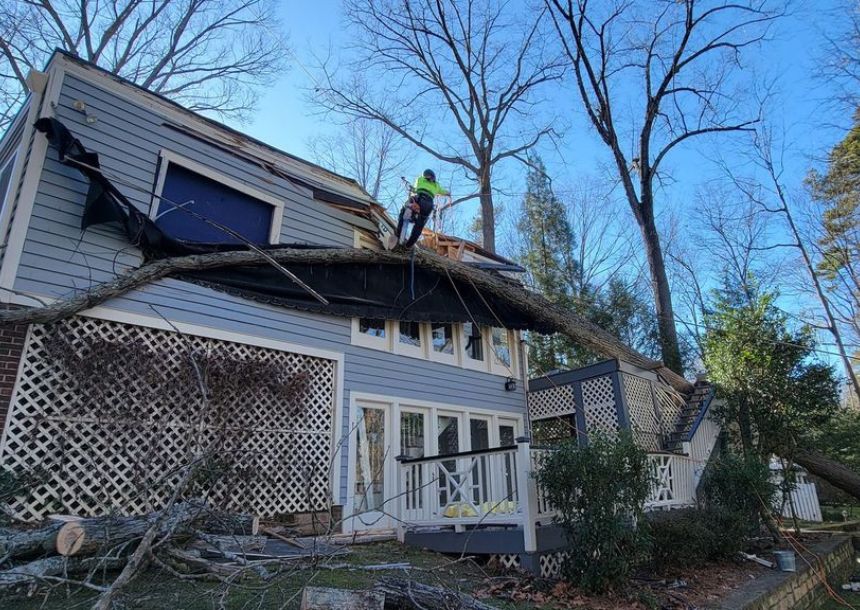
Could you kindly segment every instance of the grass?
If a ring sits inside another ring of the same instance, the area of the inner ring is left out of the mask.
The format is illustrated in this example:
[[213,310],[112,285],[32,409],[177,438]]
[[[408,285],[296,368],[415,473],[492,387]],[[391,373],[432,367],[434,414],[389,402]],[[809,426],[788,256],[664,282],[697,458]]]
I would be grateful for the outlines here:
[[[836,590],[836,593],[853,608],[860,608],[860,593],[845,592],[840,590]],[[819,606],[819,610],[844,610],[849,607],[845,605],[833,598],[829,597],[822,600],[822,605]]]
[[[182,581],[156,568],[152,568],[133,581],[120,600],[123,608],[150,610],[169,608],[200,610],[218,607],[220,601],[229,609],[265,609],[272,608],[299,609],[302,588],[307,585],[353,589],[370,588],[381,575],[406,575],[402,570],[375,571],[340,569],[335,570],[313,569],[287,571],[265,583],[258,579],[246,579],[229,588],[219,582]],[[452,558],[391,543],[353,546],[351,555],[331,559],[332,563],[360,566],[406,562],[413,567],[408,577],[428,584],[448,587],[471,593],[485,582],[488,575],[485,568],[470,561],[457,562]],[[42,593],[29,598],[21,597],[2,600],[2,610],[46,609],[53,610],[90,607],[97,594],[92,591],[68,591],[63,587],[59,587],[46,594]],[[491,603],[500,609],[511,610],[528,610],[538,607],[527,603],[516,604],[495,599]]]

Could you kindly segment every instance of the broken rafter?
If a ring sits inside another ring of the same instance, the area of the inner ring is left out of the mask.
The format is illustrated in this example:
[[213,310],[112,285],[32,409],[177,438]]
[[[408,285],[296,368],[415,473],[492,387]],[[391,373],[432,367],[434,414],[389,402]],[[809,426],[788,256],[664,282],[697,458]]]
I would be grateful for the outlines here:
[[[154,260],[120,275],[110,281],[96,285],[71,297],[42,306],[0,312],[0,323],[51,323],[64,319],[167,276],[183,272],[268,263],[268,256],[283,265],[299,264],[337,265],[342,264],[408,264],[411,254],[340,248],[334,249],[284,249],[270,250],[265,258],[255,251],[237,251],[200,254]],[[633,349],[597,325],[498,275],[468,266],[422,249],[415,249],[414,264],[472,285],[485,296],[490,305],[495,299],[519,310],[535,321],[537,326],[549,328],[600,354],[622,360],[645,369],[654,370],[679,391],[689,392],[693,387],[681,376]]]

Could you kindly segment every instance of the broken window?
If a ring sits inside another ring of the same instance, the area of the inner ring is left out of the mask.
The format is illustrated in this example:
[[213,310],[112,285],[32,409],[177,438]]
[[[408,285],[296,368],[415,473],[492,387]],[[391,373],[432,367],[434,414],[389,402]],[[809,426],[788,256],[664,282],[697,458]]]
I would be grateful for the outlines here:
[[501,328],[493,328],[491,333],[492,347],[495,358],[495,362],[504,367],[509,369],[512,365],[512,358],[509,334],[508,330]]
[[175,163],[168,163],[161,190],[161,198],[156,199],[155,223],[168,234],[177,238],[195,242],[238,243],[243,241],[218,226],[226,227],[246,240],[256,244],[271,244],[273,218],[275,214],[275,206]]
[[476,361],[484,361],[483,348],[483,343],[481,330],[479,326],[471,322],[463,323],[463,339],[464,350],[467,358]]
[[454,355],[453,332],[452,323],[433,323],[431,327],[431,331],[433,350],[438,353]]
[[359,321],[359,332],[372,337],[385,338],[386,336],[386,322],[382,319],[360,318]]
[[420,323],[416,322],[400,321],[399,326],[399,342],[404,345],[419,348],[421,347],[421,327]]

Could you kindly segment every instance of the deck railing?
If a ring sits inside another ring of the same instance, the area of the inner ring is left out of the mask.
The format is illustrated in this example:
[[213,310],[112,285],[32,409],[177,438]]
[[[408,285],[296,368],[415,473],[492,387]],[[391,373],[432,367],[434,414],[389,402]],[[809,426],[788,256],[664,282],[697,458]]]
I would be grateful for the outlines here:
[[[522,527],[526,551],[536,549],[536,526],[551,523],[556,513],[534,476],[554,449],[533,446],[524,441],[514,446],[400,460],[400,490],[399,517],[405,526],[453,526],[457,528],[481,525],[513,525]],[[650,453],[649,459],[654,468],[657,482],[646,504],[646,510],[691,505],[694,501],[693,460],[685,456],[671,453]]]
[[695,466],[695,461],[684,455],[669,453],[650,453],[648,457],[654,469],[656,480],[650,496],[645,505],[646,510],[651,509],[690,506],[695,502],[694,470]]

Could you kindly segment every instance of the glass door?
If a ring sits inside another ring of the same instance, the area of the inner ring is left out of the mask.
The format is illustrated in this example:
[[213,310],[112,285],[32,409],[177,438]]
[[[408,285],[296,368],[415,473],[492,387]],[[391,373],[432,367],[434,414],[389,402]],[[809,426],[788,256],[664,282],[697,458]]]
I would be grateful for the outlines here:
[[[488,455],[473,457],[471,494],[473,500],[477,505],[490,500],[490,467],[488,462],[492,458]],[[489,449],[491,445],[491,434],[492,426],[490,417],[471,415],[469,421],[470,451]]]
[[356,416],[355,477],[353,507],[354,525],[355,529],[380,529],[390,527],[390,519],[386,513],[391,513],[395,507],[386,505],[386,500],[393,496],[391,486],[393,482],[387,472],[390,459],[394,456],[389,456],[389,408],[383,405],[375,406],[367,404],[358,404]]
[[[430,454],[429,443],[429,414],[427,410],[410,407],[401,407],[399,414],[400,456],[411,459],[424,457]],[[405,494],[405,504],[406,514],[400,517],[407,517],[411,515],[421,515],[423,510],[429,506],[429,497],[428,482],[430,478],[427,471],[428,464],[407,464],[401,471],[403,479],[401,482],[404,486],[401,492]]]
[[[461,428],[460,424],[461,416],[456,413],[437,413],[437,451],[439,455],[452,454],[460,452],[461,442],[460,443]],[[445,506],[450,502],[458,502],[462,501],[458,492],[460,478],[457,472],[458,459],[441,461],[438,474],[439,482],[439,494],[440,506]]]

